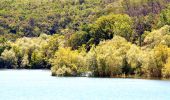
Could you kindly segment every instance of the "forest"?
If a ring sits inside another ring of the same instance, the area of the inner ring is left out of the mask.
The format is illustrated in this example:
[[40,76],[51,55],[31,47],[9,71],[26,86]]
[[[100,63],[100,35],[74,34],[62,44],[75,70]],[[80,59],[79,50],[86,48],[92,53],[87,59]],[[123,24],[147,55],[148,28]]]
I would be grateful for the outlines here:
[[157,78],[170,78],[170,0],[0,0],[0,69],[50,69],[52,76],[80,76],[85,73],[92,73],[91,77],[134,77]]

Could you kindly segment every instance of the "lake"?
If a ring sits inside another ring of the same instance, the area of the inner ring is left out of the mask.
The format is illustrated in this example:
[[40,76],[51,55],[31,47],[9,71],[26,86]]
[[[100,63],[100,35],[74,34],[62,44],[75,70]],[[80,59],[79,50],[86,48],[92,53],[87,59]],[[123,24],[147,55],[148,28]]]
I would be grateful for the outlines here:
[[52,77],[50,71],[44,70],[0,70],[0,100],[170,100],[170,81],[156,80],[133,79],[109,78],[101,78],[69,77]]

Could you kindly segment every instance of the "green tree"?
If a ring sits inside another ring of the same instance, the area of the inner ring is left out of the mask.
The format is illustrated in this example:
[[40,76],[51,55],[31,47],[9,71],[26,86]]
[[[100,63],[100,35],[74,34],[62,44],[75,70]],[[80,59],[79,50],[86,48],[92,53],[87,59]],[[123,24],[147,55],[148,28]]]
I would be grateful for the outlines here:
[[84,58],[78,51],[73,51],[69,48],[59,48],[58,52],[57,50],[54,57],[55,58],[53,58],[50,60],[52,65],[51,72],[52,70],[52,75],[63,76],[75,76],[79,74],[78,70],[79,71],[82,71],[78,69],[82,69],[83,65],[84,67],[84,63],[83,63],[84,61],[85,63]]
[[165,78],[169,78],[170,76],[170,59],[169,57],[165,65],[165,66],[162,70],[163,77]]
[[8,49],[4,50],[4,51],[1,55],[1,57],[4,62],[5,69],[6,68],[11,68],[9,69],[13,68],[17,68],[17,59],[15,54],[13,50],[6,50]]
[[127,15],[123,14],[108,14],[110,15],[99,17],[101,18],[98,18],[96,22],[92,26],[91,32],[92,34],[93,39],[94,37],[94,42],[97,43],[98,43],[102,40],[111,39],[116,35],[121,36],[125,38],[129,41],[132,39],[133,31],[132,27],[133,23],[132,19]]

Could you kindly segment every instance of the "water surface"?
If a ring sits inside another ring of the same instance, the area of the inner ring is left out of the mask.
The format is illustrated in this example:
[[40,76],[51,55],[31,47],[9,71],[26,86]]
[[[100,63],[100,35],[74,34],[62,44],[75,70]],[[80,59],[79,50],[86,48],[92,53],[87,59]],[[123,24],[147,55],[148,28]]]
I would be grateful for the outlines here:
[[56,77],[52,77],[50,71],[44,70],[0,70],[0,100],[170,100],[170,81],[156,80],[133,79],[105,78],[80,78],[76,77],[76,78],[65,77],[60,78]]

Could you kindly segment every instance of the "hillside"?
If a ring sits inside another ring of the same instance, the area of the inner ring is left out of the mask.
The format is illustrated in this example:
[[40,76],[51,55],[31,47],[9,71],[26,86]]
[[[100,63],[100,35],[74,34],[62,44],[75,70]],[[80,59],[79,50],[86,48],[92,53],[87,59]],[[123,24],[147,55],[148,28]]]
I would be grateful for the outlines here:
[[170,61],[170,7],[169,0],[0,0],[0,68],[31,69],[51,69],[52,75],[61,76],[80,76],[82,73],[91,72],[93,76],[104,77],[136,76],[143,77],[170,77],[170,69],[169,65]]
[[52,35],[57,33],[60,34],[65,34],[68,32],[74,33],[75,31],[79,31],[81,27],[81,26],[86,25],[93,22],[95,19],[102,15],[106,14],[110,12],[114,12],[114,8],[107,8],[111,5],[117,5],[118,8],[119,6],[120,5],[116,1],[112,0],[108,0],[108,2],[100,0],[71,0],[19,0],[1,0],[0,3],[0,10],[1,34],[5,33],[16,34],[20,36],[30,36],[28,37],[38,36],[43,33]]

